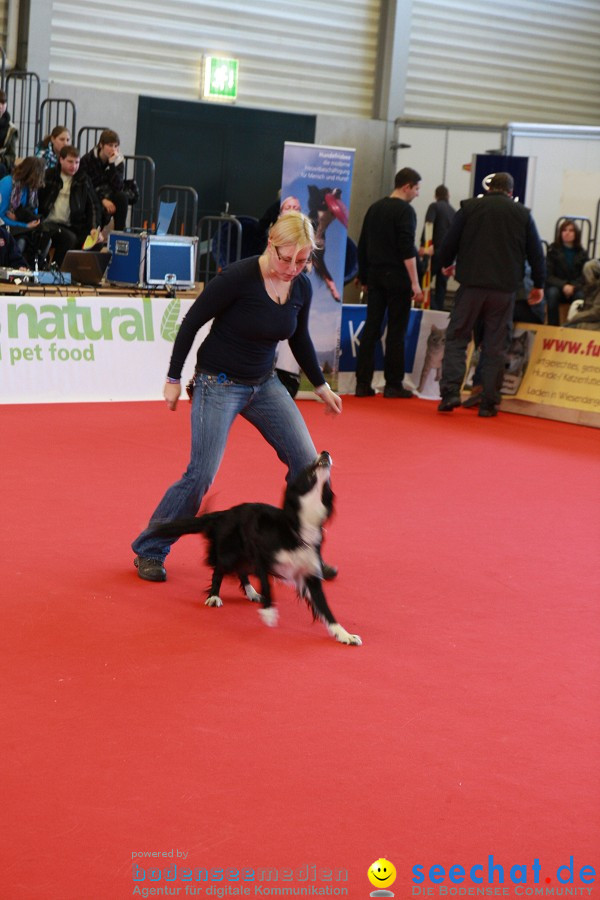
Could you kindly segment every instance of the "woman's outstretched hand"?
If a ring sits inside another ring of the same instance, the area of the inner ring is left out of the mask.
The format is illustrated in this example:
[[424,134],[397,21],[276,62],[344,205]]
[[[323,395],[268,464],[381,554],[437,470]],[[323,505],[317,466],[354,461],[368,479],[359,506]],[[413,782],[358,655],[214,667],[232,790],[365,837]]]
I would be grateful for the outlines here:
[[328,384],[326,383],[315,389],[315,392],[320,399],[326,404],[325,412],[332,414],[341,414],[342,410],[342,401],[341,397],[331,390]]
[[166,382],[163,391],[163,395],[168,407],[172,411],[176,411],[177,403],[181,394],[181,383],[176,383]]

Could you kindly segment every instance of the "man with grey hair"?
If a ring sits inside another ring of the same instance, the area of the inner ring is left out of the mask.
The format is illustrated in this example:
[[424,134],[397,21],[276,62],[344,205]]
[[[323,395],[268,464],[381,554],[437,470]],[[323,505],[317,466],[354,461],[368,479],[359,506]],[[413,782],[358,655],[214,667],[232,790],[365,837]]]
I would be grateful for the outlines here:
[[445,275],[454,274],[460,284],[451,313],[447,333],[440,388],[442,398],[437,410],[449,413],[461,404],[460,390],[465,374],[466,350],[475,324],[478,320],[483,328],[483,349],[482,393],[479,416],[491,417],[497,414],[508,339],[517,289],[523,278],[525,261],[530,263],[533,285],[527,300],[531,306],[542,302],[545,273],[544,255],[537,228],[528,208],[512,199],[514,182],[509,172],[499,172],[490,179],[488,193],[463,201],[440,249],[440,263]]

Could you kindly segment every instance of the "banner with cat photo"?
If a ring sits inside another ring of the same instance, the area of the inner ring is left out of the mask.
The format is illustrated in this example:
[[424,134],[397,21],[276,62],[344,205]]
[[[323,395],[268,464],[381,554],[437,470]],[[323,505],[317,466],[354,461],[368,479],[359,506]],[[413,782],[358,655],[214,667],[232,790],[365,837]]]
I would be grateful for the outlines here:
[[[411,308],[405,341],[406,386],[414,390],[424,399],[440,400],[439,384],[449,312]],[[339,390],[343,393],[354,393],[356,381],[355,374],[357,352],[366,317],[366,304],[344,304],[342,311],[339,375]],[[382,336],[376,346],[373,385],[375,389],[384,390],[383,364],[387,329],[384,325]]]
[[414,390],[422,399],[440,400],[439,384],[445,347],[446,334],[449,318],[449,313],[435,310],[411,310],[411,316],[414,312],[419,314],[419,330],[413,364],[410,371],[406,370],[405,385]]
[[[299,209],[310,218],[315,230],[318,244],[309,273],[313,291],[310,319],[310,330],[320,365],[334,390],[338,387],[339,348],[346,256],[348,219],[355,149],[290,142],[285,142],[284,149],[281,195],[282,208]],[[277,368],[298,373],[298,367],[286,342],[279,346]],[[302,378],[301,389],[312,390],[312,386]]]

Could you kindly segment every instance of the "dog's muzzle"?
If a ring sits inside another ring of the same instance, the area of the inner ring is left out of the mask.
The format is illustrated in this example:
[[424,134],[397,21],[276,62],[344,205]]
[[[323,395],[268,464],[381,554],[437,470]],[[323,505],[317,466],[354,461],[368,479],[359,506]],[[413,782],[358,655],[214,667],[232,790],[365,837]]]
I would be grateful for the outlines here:
[[332,458],[328,451],[322,451],[319,455],[316,461],[315,468],[324,467],[330,468],[332,465]]

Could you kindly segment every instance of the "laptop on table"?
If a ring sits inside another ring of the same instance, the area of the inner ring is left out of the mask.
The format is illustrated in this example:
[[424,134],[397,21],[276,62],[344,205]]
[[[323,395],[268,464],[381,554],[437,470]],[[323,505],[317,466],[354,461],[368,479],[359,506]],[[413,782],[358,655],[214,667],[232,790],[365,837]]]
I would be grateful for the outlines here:
[[69,250],[65,256],[61,268],[61,272],[71,274],[71,281],[83,285],[96,286],[101,283],[106,269],[112,257],[112,252],[98,252],[79,250]]

